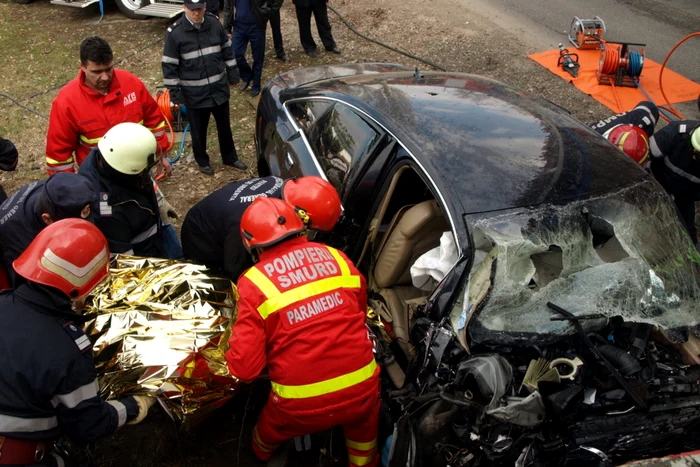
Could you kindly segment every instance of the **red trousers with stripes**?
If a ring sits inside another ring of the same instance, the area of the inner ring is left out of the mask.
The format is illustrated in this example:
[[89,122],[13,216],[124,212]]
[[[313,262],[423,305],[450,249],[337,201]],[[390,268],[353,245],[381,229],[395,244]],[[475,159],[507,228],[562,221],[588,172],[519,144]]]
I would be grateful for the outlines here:
[[343,427],[349,454],[349,467],[364,466],[375,467],[379,465],[379,456],[377,452],[377,440],[380,402],[378,390],[355,403],[337,407],[330,407],[302,413],[291,413],[281,407],[275,400],[278,396],[272,393],[253,431],[252,448],[257,457],[264,461],[269,461],[275,449],[283,442],[298,436],[325,431],[339,425]]

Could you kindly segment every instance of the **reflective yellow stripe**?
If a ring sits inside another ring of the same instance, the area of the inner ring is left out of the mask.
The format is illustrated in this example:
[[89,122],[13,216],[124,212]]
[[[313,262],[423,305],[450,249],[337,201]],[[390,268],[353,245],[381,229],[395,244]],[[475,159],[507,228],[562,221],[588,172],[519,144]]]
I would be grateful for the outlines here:
[[155,127],[146,127],[150,130],[153,131],[157,130],[166,126],[165,121],[160,121],[162,122]]
[[350,454],[349,457],[349,462],[354,465],[361,466],[363,466],[369,464],[373,460],[376,453],[374,453],[368,456],[357,456]]
[[377,367],[374,358],[370,363],[364,367],[351,373],[339,376],[328,380],[310,384],[297,386],[287,386],[272,382],[272,390],[281,397],[288,399],[297,399],[314,397],[335,392],[358,384],[372,377]]
[[68,164],[73,162],[73,159],[72,154],[69,158],[64,161],[61,161],[55,160],[47,156],[46,155],[46,160],[47,164],[59,165]]
[[[80,135],[79,137],[81,141],[82,141],[87,144],[96,144],[103,138],[101,137],[90,139],[83,135]],[[143,126],[144,121],[142,120],[138,122],[136,123]],[[163,123],[162,121],[162,125],[165,125],[164,121]]]
[[349,267],[347,263],[336,249],[329,247],[327,247],[332,256],[334,257],[340,267],[341,275],[345,276],[349,276],[350,272]]
[[256,285],[264,295],[268,298],[276,296],[280,294],[279,290],[277,288],[273,282],[263,274],[260,270],[255,267],[252,267],[243,275]]
[[66,170],[68,170],[72,171],[74,168],[73,162],[69,164],[53,166],[48,165],[46,166],[46,170],[52,172],[58,172]]
[[369,442],[357,442],[350,440],[346,438],[346,445],[350,448],[355,449],[361,451],[367,451],[376,448],[377,442],[376,438]]
[[253,429],[253,438],[255,442],[263,451],[268,452],[272,452],[276,450],[278,446],[271,446],[263,442],[261,439],[256,425]]
[[89,139],[85,136],[84,135],[80,135],[80,140],[85,143],[88,144],[96,144],[100,141],[102,137],[95,138],[91,139]]
[[271,314],[292,304],[305,299],[341,288],[360,288],[361,282],[359,276],[336,276],[305,284],[287,292],[279,293],[275,296],[269,296],[267,293],[268,298],[263,304],[258,307],[258,311],[264,320]]

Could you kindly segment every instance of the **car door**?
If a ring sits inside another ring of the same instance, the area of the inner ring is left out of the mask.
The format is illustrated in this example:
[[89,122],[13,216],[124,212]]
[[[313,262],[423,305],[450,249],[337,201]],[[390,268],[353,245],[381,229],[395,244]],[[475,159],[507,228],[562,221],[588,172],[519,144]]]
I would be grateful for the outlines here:
[[382,187],[382,179],[386,174],[388,167],[395,156],[398,146],[393,138],[386,135],[379,148],[368,159],[359,173],[355,173],[349,180],[343,191],[342,203],[344,208],[343,215],[331,234],[320,237],[331,245],[342,249],[353,258],[356,247],[361,246],[364,239],[363,229],[370,217],[372,206]]
[[[284,104],[287,115],[290,120],[289,125],[292,129],[285,125],[286,135],[281,143],[278,143],[279,151],[274,161],[270,160],[270,167],[273,174],[286,178],[310,175],[326,177],[309,143],[308,138],[311,130],[316,124],[323,125],[326,120],[322,117],[333,107],[334,102],[315,99],[295,99]],[[277,132],[281,135],[282,131]]]

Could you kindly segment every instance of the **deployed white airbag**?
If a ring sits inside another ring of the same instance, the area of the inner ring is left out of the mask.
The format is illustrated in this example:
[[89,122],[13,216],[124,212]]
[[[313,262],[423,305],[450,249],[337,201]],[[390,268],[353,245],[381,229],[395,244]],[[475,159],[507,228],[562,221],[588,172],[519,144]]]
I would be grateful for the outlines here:
[[448,231],[443,233],[440,239],[440,246],[430,250],[419,257],[411,267],[410,272],[413,286],[417,288],[431,293],[458,259],[458,254],[452,233]]

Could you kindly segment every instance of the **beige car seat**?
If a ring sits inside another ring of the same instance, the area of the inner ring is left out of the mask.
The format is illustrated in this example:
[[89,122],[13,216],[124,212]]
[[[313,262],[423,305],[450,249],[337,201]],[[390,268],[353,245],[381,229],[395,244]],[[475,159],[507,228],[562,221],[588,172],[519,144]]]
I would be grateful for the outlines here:
[[382,315],[391,324],[395,338],[408,356],[412,354],[409,336],[410,320],[408,302],[419,297],[425,296],[425,292],[413,287],[410,274],[410,267],[421,255],[438,246],[442,233],[451,229],[436,200],[429,200],[416,205],[403,207],[393,218],[390,229],[385,235],[376,258],[373,273],[372,288],[382,296],[387,308]]

